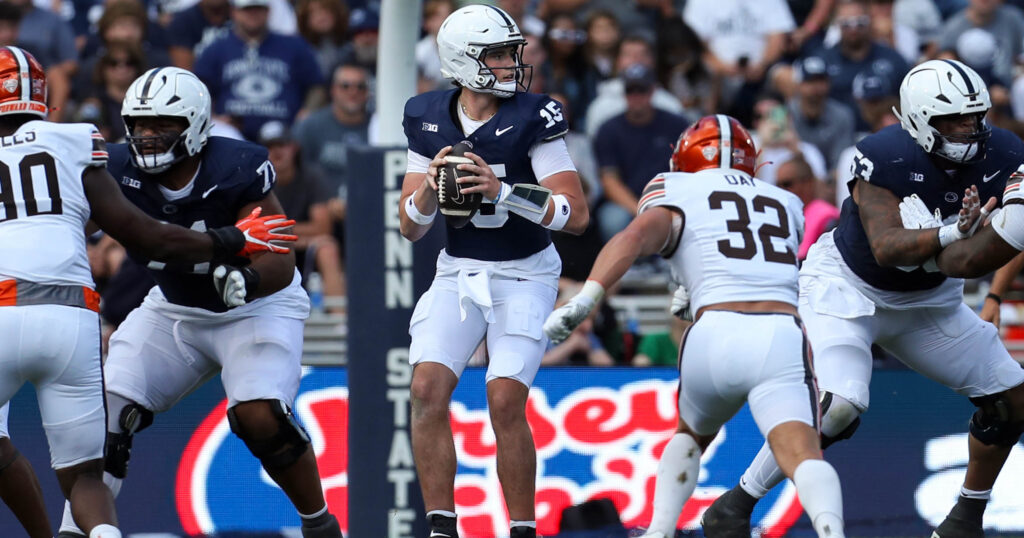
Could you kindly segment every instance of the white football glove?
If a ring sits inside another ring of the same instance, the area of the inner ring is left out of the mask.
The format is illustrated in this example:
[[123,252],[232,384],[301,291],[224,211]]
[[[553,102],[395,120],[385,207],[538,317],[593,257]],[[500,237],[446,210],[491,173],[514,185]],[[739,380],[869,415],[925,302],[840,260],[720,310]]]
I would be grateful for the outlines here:
[[690,304],[690,300],[688,292],[684,286],[679,286],[672,295],[670,310],[673,315],[685,321],[693,321],[693,317],[689,308]]
[[548,317],[543,326],[544,332],[553,343],[557,344],[565,340],[575,329],[591,312],[604,295],[604,287],[594,280],[588,280],[578,294],[573,297],[565,304],[552,312]]
[[240,268],[228,265],[220,265],[214,269],[213,274],[214,285],[224,304],[230,308],[244,305],[249,292],[255,290],[259,283],[259,274],[250,267]]
[[934,214],[930,212],[925,204],[915,193],[910,196],[904,197],[899,206],[901,220],[905,229],[915,229],[938,228],[942,226],[941,214],[937,208]]

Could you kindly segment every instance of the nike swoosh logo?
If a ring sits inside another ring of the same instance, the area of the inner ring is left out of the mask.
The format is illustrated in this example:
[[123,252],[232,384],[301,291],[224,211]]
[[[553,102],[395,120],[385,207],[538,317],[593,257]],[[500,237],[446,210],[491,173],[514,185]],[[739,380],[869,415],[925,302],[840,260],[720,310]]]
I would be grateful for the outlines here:
[[201,197],[204,199],[211,193],[218,188],[218,185],[215,185],[203,193]]
[[990,175],[984,175],[983,178],[983,182],[988,182],[996,177],[1001,171],[1001,169]]
[[496,129],[495,134],[496,136],[500,136],[506,132],[514,128],[514,125],[507,127],[503,129]]

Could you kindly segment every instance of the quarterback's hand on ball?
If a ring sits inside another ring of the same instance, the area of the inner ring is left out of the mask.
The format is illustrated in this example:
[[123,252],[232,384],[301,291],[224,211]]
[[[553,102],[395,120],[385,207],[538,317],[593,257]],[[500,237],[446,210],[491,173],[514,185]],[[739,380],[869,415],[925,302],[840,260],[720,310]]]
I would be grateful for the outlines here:
[[570,299],[567,303],[553,311],[548,317],[543,326],[544,332],[553,343],[557,344],[565,340],[590,313],[603,296],[605,288],[595,280],[588,280],[584,285],[579,293]]
[[438,169],[446,164],[445,156],[452,151],[452,146],[449,145],[442,148],[429,163],[424,184],[428,188],[435,193],[438,189],[437,181]]
[[295,221],[287,218],[283,215],[260,216],[263,208],[257,207],[246,217],[234,224],[243,234],[245,238],[245,245],[238,254],[242,256],[248,256],[254,253],[266,251],[277,253],[287,253],[291,250],[287,247],[276,244],[273,242],[294,242],[299,238],[295,235],[283,233],[284,229],[294,225]]
[[900,215],[903,225],[905,229],[916,229],[937,228],[942,226],[941,217],[937,214],[932,214],[922,200],[914,194],[903,198],[899,205]]
[[214,285],[224,304],[230,308],[246,304],[246,297],[259,285],[259,274],[250,267],[239,268],[229,265],[221,265],[214,268],[213,275]]
[[501,182],[496,176],[490,166],[478,155],[472,152],[468,152],[464,155],[476,164],[459,164],[458,169],[471,173],[472,175],[461,177],[457,179],[458,183],[462,185],[471,184],[469,187],[462,188],[462,192],[466,194],[480,192],[486,200],[492,201],[497,199],[501,191]]

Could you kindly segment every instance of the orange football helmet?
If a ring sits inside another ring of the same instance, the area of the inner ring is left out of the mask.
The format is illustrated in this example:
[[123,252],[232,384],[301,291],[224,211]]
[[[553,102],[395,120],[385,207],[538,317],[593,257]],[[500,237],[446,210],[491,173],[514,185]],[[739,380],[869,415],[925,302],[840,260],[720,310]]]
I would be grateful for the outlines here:
[[713,168],[732,168],[754,175],[756,167],[757,153],[752,137],[739,121],[727,115],[719,114],[703,117],[685,130],[680,136],[670,160],[671,171],[690,172]]
[[48,112],[47,101],[47,89],[45,72],[41,65],[29,52],[14,46],[0,47],[0,115],[30,114],[45,118]]

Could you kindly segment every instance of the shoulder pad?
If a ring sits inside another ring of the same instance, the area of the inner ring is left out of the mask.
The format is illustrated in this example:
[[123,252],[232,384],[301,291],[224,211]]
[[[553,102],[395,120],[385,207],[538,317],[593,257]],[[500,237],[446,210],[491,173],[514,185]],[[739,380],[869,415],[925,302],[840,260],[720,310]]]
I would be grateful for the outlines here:
[[533,144],[554,140],[567,134],[569,127],[568,123],[563,113],[561,103],[544,94],[517,93],[515,98],[519,101],[519,111],[529,122]]

